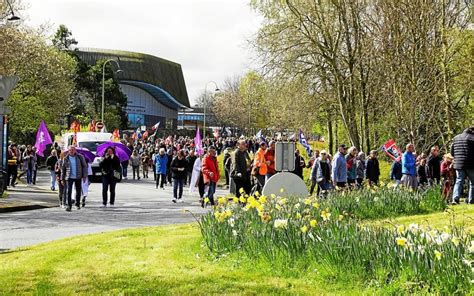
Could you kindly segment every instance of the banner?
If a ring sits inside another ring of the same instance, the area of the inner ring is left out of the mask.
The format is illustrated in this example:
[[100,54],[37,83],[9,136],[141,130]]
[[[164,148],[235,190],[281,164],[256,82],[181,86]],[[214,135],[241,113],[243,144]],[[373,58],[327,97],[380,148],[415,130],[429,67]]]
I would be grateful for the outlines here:
[[385,153],[388,156],[394,160],[399,161],[401,160],[402,152],[397,146],[394,140],[393,139],[389,139],[381,148]]
[[40,124],[37,132],[35,146],[37,150],[37,154],[44,157],[44,153],[43,153],[46,148],[47,144],[52,144],[52,140],[46,125],[44,121],[42,120]]
[[199,130],[199,126],[196,131],[196,135],[194,139],[195,149],[195,151],[198,156],[203,154],[204,151],[203,150],[201,136]]

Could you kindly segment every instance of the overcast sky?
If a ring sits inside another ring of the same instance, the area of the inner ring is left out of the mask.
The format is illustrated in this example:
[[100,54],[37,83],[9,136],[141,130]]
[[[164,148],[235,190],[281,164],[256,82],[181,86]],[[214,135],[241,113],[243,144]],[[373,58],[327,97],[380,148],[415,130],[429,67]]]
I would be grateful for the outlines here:
[[[124,50],[145,53],[168,59],[181,64],[191,104],[203,90],[208,81],[213,80],[220,84],[228,77],[242,74],[252,68],[253,55],[246,41],[259,29],[261,18],[248,6],[249,0],[132,0],[22,0],[28,8],[21,14],[26,14],[27,24],[38,26],[46,23],[51,26],[53,32],[61,24],[65,24],[72,32],[80,47],[87,47]],[[208,90],[213,88],[210,84]]]

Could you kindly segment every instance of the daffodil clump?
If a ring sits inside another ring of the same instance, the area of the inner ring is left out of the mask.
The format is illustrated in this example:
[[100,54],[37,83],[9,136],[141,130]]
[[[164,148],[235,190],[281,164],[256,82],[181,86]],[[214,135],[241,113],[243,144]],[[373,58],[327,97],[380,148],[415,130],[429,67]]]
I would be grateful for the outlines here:
[[[333,194],[324,200],[314,197],[300,198],[258,195],[252,196],[243,194],[239,197],[219,198],[213,210],[201,218],[200,224],[205,244],[213,253],[220,254],[234,253],[256,260],[264,260],[273,265],[288,268],[292,266],[314,270],[321,266],[331,269],[357,274],[369,283],[388,284],[399,283],[402,288],[407,280],[411,283],[408,290],[441,293],[467,293],[473,279],[474,245],[473,238],[458,228],[448,229],[442,232],[431,229],[423,229],[417,225],[377,226],[360,222],[362,213],[371,213],[371,210],[359,211],[355,216],[353,204],[346,201],[347,197],[356,198],[356,194],[351,192]],[[357,196],[359,205],[370,206],[362,200],[377,198],[385,202],[402,203],[423,203],[424,193],[409,192],[404,190],[396,191],[407,199],[380,194],[384,189],[372,189],[376,192],[364,191]],[[411,210],[410,206],[392,205],[392,209]],[[334,199],[345,199],[338,202]],[[415,197],[407,197],[408,193]],[[397,215],[404,214],[397,211]]]

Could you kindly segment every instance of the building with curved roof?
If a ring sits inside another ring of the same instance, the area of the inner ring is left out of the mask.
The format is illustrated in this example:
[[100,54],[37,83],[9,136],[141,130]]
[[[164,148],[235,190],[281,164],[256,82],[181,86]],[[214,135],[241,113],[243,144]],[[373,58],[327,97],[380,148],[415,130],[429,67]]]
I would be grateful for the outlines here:
[[127,111],[130,127],[135,127],[143,125],[151,126],[159,122],[162,128],[177,129],[178,111],[189,109],[189,100],[182,71],[180,64],[150,55],[139,53],[124,51],[99,49],[85,48],[81,48],[76,51],[79,58],[88,64],[93,65],[99,60],[112,59],[118,61],[123,71],[117,77],[122,91],[127,97]]

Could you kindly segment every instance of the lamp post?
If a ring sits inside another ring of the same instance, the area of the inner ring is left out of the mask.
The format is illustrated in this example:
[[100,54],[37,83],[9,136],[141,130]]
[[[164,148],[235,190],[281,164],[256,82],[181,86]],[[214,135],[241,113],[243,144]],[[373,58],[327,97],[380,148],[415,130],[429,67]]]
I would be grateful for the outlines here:
[[217,86],[216,82],[212,81],[210,81],[206,83],[205,89],[205,93],[203,102],[204,108],[204,113],[203,130],[203,139],[205,139],[206,135],[206,116],[207,98],[207,88],[210,83],[213,83],[215,86],[215,92],[218,92],[219,90],[218,86]]
[[123,72],[120,67],[119,63],[115,60],[113,59],[109,59],[105,61],[103,65],[102,86],[102,99],[101,118],[101,122],[104,123],[104,118],[105,100],[105,67],[107,63],[111,62],[115,62],[118,68],[118,69],[116,72],[117,74],[121,72]]

